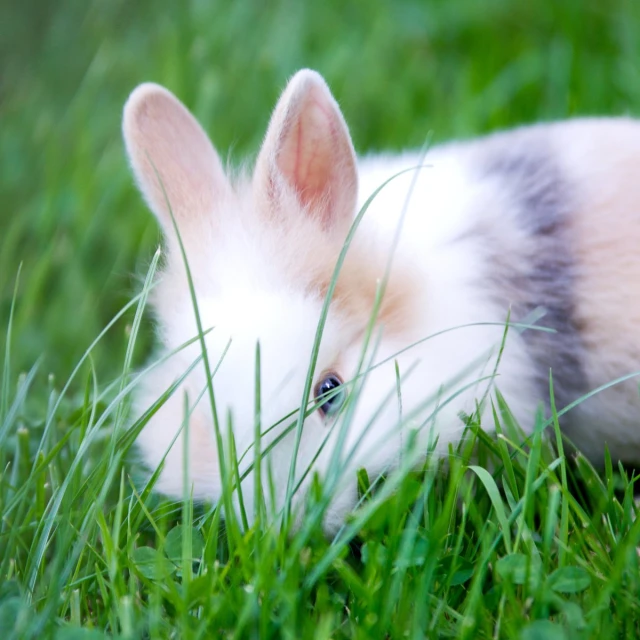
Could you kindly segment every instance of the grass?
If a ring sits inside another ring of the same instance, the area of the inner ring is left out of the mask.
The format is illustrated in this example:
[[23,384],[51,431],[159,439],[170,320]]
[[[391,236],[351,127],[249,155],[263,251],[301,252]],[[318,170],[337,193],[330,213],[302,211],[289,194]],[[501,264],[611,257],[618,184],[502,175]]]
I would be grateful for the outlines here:
[[0,637],[303,638],[636,638],[640,632],[639,524],[630,473],[609,463],[597,474],[581,456],[565,456],[560,439],[554,450],[537,433],[524,448],[501,397],[492,398],[504,432],[497,440],[485,437],[473,415],[469,421],[470,440],[442,461],[427,460],[422,468],[389,477],[383,486],[371,488],[365,473],[359,475],[363,507],[333,541],[318,534],[324,488],[317,486],[302,530],[278,532],[262,519],[244,534],[233,516],[224,524],[215,506],[162,500],[136,477],[136,465],[126,461],[136,429],[128,430],[127,395],[134,371],[148,356],[151,339],[148,321],[141,321],[139,294],[158,239],[156,227],[132,187],[119,135],[119,118],[126,95],[139,82],[152,79],[168,86],[192,108],[222,151],[236,161],[256,151],[272,107],[288,75],[303,65],[321,70],[339,99],[359,150],[420,146],[430,131],[436,141],[530,121],[588,113],[637,113],[640,102],[640,5],[629,0],[520,3],[493,1],[304,3],[281,0],[264,6],[247,2],[129,3],[26,0],[1,12],[0,43],[3,71],[0,86],[0,329],[5,337],[0,405]]

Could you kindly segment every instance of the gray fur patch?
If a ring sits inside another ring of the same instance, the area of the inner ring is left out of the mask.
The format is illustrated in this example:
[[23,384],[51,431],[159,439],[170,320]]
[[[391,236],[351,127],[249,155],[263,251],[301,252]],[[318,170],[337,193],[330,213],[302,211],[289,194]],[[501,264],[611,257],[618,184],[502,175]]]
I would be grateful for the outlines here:
[[518,140],[516,134],[514,141],[522,144],[506,146],[505,141],[486,155],[481,177],[499,180],[501,191],[508,194],[512,209],[508,214],[512,224],[523,230],[529,241],[520,246],[506,246],[502,243],[494,243],[489,252],[498,282],[498,291],[506,293],[505,308],[511,307],[511,321],[520,322],[539,307],[545,312],[536,325],[553,329],[554,333],[527,329],[522,334],[536,368],[536,380],[542,398],[549,407],[549,369],[553,375],[555,401],[558,411],[589,390],[584,365],[584,347],[579,329],[575,323],[575,266],[567,219],[571,212],[571,192],[552,156],[538,138],[528,137]]

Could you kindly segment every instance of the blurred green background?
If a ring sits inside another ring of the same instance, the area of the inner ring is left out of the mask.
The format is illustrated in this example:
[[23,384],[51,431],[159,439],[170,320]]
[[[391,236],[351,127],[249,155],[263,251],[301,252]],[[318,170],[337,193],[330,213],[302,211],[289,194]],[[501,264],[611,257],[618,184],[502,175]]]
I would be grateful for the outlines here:
[[[168,86],[195,112],[222,154],[237,162],[255,155],[272,108],[288,77],[301,66],[313,67],[325,75],[343,109],[359,151],[421,145],[430,131],[436,140],[478,134],[508,125],[581,114],[633,114],[640,111],[640,3],[636,0],[565,0],[561,2],[512,2],[505,0],[371,0],[306,2],[282,0],[264,3],[235,0],[168,2],[156,0],[57,0],[2,0],[0,24],[0,329],[5,335],[18,267],[22,265],[13,335],[12,357],[16,373],[44,356],[43,370],[65,377],[96,335],[136,290],[159,238],[154,220],[140,200],[130,178],[119,132],[122,105],[135,84],[149,79]],[[116,326],[94,351],[94,363],[103,381],[118,373],[126,345],[126,321]],[[148,330],[140,343],[139,359],[151,344]]]

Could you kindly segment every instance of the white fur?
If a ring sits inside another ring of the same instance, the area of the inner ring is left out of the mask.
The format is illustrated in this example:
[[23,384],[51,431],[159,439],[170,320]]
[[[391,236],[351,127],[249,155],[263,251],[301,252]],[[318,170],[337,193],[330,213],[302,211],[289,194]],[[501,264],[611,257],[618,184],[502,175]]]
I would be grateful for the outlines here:
[[[341,238],[356,211],[349,202],[356,182],[351,172],[351,145],[342,117],[321,78],[308,70],[295,75],[275,112],[252,182],[243,179],[234,188],[220,173],[218,162],[209,158],[211,182],[200,199],[192,184],[186,203],[175,202],[196,290],[203,328],[214,327],[205,339],[212,368],[219,367],[212,381],[223,431],[231,415],[238,453],[249,451],[240,468],[253,461],[255,348],[261,343],[262,431],[299,407],[323,298],[299,286],[295,270],[333,234]],[[407,429],[424,424],[417,443],[423,450],[435,435],[440,452],[460,438],[463,428],[459,411],[471,412],[493,381],[473,382],[493,372],[507,314],[488,294],[489,267],[485,249],[474,236],[463,234],[481,219],[509,243],[523,243],[499,184],[475,177],[472,167],[473,154],[454,145],[430,151],[424,159],[418,154],[364,157],[358,164],[358,205],[392,175],[423,163],[412,190],[414,172],[404,173],[385,186],[372,203],[356,235],[356,248],[375,247],[385,264],[398,226],[403,222],[393,268],[408,269],[419,285],[411,301],[416,320],[407,332],[383,334],[375,352],[374,362],[389,361],[367,374],[341,455],[345,459],[374,420],[350,462],[344,464],[344,484],[328,512],[326,528],[335,528],[356,503],[354,469],[365,465],[372,476],[398,462]],[[152,177],[140,158],[149,157],[162,165],[162,157],[154,158],[154,138],[162,138],[163,118],[172,124],[181,108],[173,97],[155,124],[135,125],[147,101],[167,92],[147,86],[133,94],[125,110],[125,139],[138,181],[168,235],[169,257],[153,297],[163,354],[177,349],[197,333],[184,267],[164,208],[158,211],[157,186],[149,193]],[[137,444],[147,466],[153,471],[167,455],[157,488],[169,495],[183,494],[183,437],[170,446],[183,421],[186,395],[190,408],[207,387],[204,369],[200,364],[143,430]],[[221,488],[210,404],[206,392],[190,415],[188,471],[195,497],[218,500]],[[529,360],[521,336],[510,330],[496,381],[523,428],[530,428],[537,398]],[[356,372],[362,349],[362,327],[339,307],[331,305],[313,381],[325,371],[338,369],[346,381]],[[313,468],[323,476],[330,464],[341,422],[333,427],[316,412],[306,419],[297,466],[298,478],[327,436],[328,442]],[[197,358],[201,348],[196,344],[180,351],[146,378],[136,398],[141,413]],[[268,456],[276,487],[276,509],[282,507],[295,436],[291,432]],[[399,424],[399,406],[394,397],[396,360],[401,374],[411,371],[402,384],[402,414],[414,420]],[[252,474],[243,486],[248,516],[253,514]],[[461,328],[437,336],[393,357],[412,342],[457,327]],[[263,449],[294,419],[298,414],[265,437]],[[191,202],[204,203],[208,210],[188,217]],[[182,123],[191,138],[198,137],[196,123]],[[159,171],[171,182],[172,161]],[[449,403],[448,398],[466,385],[471,386]],[[200,155],[208,158],[208,146],[201,140]],[[178,199],[184,185],[169,189]],[[308,485],[309,477],[295,499],[299,502]],[[302,141],[291,138],[297,126]],[[378,412],[383,397],[393,396]],[[336,207],[351,209],[332,216]]]

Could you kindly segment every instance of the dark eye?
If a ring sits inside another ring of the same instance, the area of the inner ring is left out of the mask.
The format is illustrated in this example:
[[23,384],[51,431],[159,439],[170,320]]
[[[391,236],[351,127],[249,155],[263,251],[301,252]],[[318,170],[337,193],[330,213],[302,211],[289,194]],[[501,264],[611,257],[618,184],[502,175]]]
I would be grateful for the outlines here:
[[[315,400],[322,403],[318,410],[325,416],[330,416],[335,414],[343,405],[347,395],[346,390],[340,377],[334,373],[329,373],[324,375],[315,388]],[[326,401],[322,402],[325,397]]]

